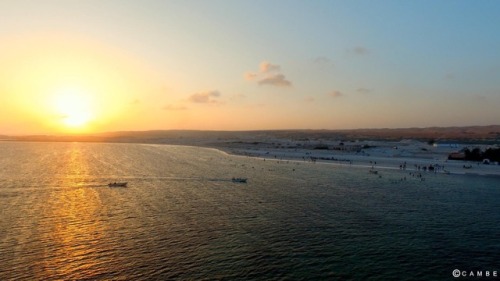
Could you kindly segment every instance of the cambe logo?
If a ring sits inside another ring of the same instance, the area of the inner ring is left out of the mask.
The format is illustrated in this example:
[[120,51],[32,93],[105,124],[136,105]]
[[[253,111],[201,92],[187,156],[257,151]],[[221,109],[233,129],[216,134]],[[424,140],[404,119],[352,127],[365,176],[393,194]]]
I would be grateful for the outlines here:
[[476,270],[478,271],[473,270],[469,271],[465,270],[461,271],[459,269],[455,269],[452,273],[453,277],[457,278],[460,277],[467,277],[472,278],[470,277],[483,278],[498,278],[498,271],[494,270]]

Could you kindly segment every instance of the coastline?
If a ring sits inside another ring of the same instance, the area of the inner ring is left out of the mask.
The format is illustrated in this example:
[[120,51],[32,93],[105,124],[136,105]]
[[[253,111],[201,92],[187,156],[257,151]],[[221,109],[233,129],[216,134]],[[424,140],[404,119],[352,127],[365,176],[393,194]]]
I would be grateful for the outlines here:
[[488,164],[483,164],[479,162],[475,162],[459,160],[448,160],[448,154],[446,150],[439,150],[428,153],[425,157],[419,156],[407,150],[405,155],[396,155],[391,152],[391,148],[378,149],[375,153],[370,153],[371,151],[358,152],[323,150],[277,148],[260,147],[254,144],[235,147],[218,143],[215,145],[206,145],[194,144],[194,146],[198,146],[217,149],[229,155],[245,157],[249,157],[278,162],[282,161],[304,163],[333,165],[343,167],[364,168],[367,170],[399,170],[413,173],[430,174],[468,175],[473,176],[500,176],[500,165]]
[[487,164],[460,160],[448,160],[448,155],[462,150],[479,148],[483,151],[491,147],[499,148],[499,138],[490,132],[500,130],[500,126],[478,127],[410,129],[355,130],[351,131],[301,130],[265,131],[159,131],[115,132],[103,134],[84,136],[40,136],[6,137],[0,141],[53,142],[135,143],[166,145],[179,145],[210,148],[216,149],[232,155],[260,158],[268,160],[322,163],[344,166],[352,166],[364,168],[402,170],[417,172],[469,175],[485,175],[500,176],[500,165],[496,163]]

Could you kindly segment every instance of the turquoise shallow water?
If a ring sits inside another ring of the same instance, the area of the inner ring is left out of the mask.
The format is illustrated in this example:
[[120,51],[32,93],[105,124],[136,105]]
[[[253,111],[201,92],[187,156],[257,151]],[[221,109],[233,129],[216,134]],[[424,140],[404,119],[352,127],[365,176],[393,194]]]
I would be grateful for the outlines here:
[[[381,171],[381,177],[368,173],[367,169],[307,163],[280,162],[232,156],[210,149],[176,146],[125,144],[61,143],[30,143],[0,142],[0,280],[161,280],[176,279],[199,280],[440,280],[453,279],[452,270],[500,271],[500,178],[425,174],[425,182],[400,171]],[[105,184],[116,181],[129,181],[128,188],[109,188]],[[231,183],[231,177],[249,177],[248,184]]]

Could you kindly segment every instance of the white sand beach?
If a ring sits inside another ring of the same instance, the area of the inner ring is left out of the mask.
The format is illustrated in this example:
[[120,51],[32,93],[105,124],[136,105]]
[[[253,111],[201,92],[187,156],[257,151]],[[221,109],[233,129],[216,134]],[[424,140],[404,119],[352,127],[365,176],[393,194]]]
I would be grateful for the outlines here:
[[[467,146],[450,144],[444,145],[433,145],[413,140],[404,140],[399,142],[377,141],[366,141],[342,143],[327,143],[303,145],[292,141],[275,140],[262,142],[248,142],[218,143],[217,148],[229,154],[260,158],[277,161],[296,161],[310,163],[320,163],[345,166],[362,167],[369,169],[396,169],[429,173],[484,175],[495,175],[500,176],[500,165],[496,163],[484,164],[480,162],[453,160],[448,160],[448,155]],[[468,147],[477,147],[477,145],[472,145]]]

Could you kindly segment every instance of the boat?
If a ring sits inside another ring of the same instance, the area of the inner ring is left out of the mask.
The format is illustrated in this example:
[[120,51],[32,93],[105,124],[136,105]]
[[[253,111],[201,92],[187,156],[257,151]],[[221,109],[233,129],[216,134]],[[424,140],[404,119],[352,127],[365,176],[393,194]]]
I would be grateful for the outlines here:
[[115,182],[114,183],[110,183],[109,182],[108,187],[125,187],[127,186],[127,182]]
[[235,183],[247,183],[247,178],[232,178],[232,182]]

